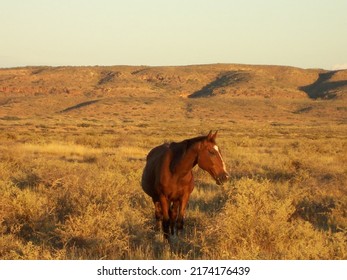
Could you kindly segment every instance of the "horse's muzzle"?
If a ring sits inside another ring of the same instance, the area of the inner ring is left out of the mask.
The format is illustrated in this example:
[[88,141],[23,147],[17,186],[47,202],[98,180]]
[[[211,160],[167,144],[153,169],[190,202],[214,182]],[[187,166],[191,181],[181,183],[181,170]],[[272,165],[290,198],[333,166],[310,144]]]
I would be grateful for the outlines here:
[[228,173],[223,173],[221,174],[216,177],[216,181],[217,185],[221,185],[225,182],[229,180],[230,177]]

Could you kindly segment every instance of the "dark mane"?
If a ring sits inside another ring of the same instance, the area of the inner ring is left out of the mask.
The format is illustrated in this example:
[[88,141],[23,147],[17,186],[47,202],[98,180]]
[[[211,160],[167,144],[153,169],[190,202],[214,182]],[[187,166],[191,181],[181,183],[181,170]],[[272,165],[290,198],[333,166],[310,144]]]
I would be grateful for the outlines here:
[[199,142],[206,140],[208,138],[205,136],[200,136],[193,138],[184,140],[180,142],[174,142],[170,143],[169,147],[172,152],[173,156],[172,160],[170,164],[170,171],[173,172],[175,167],[180,161],[188,149],[196,143]]

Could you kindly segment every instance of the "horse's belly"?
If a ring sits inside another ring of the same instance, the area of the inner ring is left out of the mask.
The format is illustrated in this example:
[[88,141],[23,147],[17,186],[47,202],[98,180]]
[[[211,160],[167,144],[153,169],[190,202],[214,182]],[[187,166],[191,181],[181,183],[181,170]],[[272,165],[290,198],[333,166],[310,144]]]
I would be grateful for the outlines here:
[[142,177],[141,184],[143,189],[145,193],[151,197],[154,197],[155,195],[155,174],[153,170],[152,171],[147,164],[143,172]]

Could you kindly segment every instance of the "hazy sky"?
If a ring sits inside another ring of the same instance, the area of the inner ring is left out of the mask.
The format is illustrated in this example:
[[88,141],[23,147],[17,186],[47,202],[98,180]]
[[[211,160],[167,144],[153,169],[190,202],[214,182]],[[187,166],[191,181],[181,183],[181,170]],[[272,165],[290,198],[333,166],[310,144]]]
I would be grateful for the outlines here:
[[219,63],[271,64],[296,66],[304,68],[347,68],[347,0],[156,0],[0,0],[0,67],[35,65],[175,65]]

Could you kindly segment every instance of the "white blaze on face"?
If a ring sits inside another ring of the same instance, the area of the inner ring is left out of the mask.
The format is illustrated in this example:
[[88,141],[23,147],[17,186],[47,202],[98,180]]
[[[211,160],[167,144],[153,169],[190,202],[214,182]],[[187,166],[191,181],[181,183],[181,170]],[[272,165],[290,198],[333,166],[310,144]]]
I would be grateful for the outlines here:
[[223,165],[223,169],[226,173],[226,166],[222,157],[220,153],[219,149],[217,145],[214,145],[213,147],[215,151],[217,151],[218,154],[222,162]]

